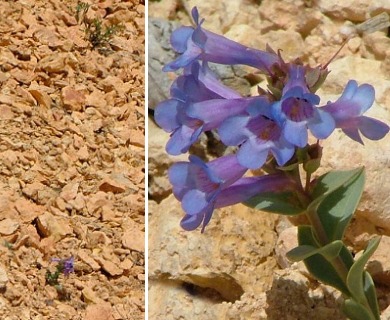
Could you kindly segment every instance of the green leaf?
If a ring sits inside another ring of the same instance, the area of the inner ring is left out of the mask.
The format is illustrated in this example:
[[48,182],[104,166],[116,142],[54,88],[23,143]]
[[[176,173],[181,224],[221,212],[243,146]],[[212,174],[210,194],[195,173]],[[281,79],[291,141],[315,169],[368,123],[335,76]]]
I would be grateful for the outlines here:
[[315,199],[329,194],[348,182],[348,181],[352,180],[364,170],[364,167],[355,169],[339,171],[331,171],[319,177],[317,182],[314,188],[311,196]]
[[376,320],[380,320],[380,314],[378,302],[376,294],[375,285],[370,275],[366,270],[364,273],[364,288],[365,294],[371,309],[376,316]]
[[[342,279],[329,261],[319,254],[315,254],[303,260],[309,272],[317,279],[321,281],[334,287],[346,295],[350,296],[348,289],[344,283]],[[308,245],[317,248],[319,248],[318,244],[313,234],[311,226],[298,226],[298,242],[300,246],[304,245]],[[341,253],[348,251],[344,246],[341,249]]]
[[380,236],[369,241],[367,247],[362,255],[355,262],[351,267],[348,273],[347,280],[347,286],[353,298],[358,302],[367,306],[368,302],[366,295],[366,290],[370,292],[370,288],[368,286],[365,290],[365,279],[364,272],[365,272],[364,268],[369,259],[375,251],[378,246],[380,241]]
[[360,168],[349,171],[332,171],[320,177],[313,191],[312,195],[315,199],[308,207],[307,211],[309,215],[316,215],[320,220],[326,234],[329,242],[342,239],[345,230],[356,209],[363,191],[365,178],[364,172],[364,168]]
[[289,251],[286,255],[289,260],[296,262],[306,259],[316,254],[320,254],[327,259],[332,259],[338,256],[343,246],[343,241],[337,240],[325,246],[320,248],[309,245],[302,245],[295,248]]
[[353,320],[376,320],[366,308],[352,299],[348,299],[344,301],[343,307],[343,311],[348,317],[349,318]]
[[247,206],[260,210],[285,215],[297,215],[303,212],[304,208],[300,208],[300,204],[298,199],[293,192],[284,192],[280,193],[270,192],[266,192],[268,193],[263,193],[251,198],[243,203]]

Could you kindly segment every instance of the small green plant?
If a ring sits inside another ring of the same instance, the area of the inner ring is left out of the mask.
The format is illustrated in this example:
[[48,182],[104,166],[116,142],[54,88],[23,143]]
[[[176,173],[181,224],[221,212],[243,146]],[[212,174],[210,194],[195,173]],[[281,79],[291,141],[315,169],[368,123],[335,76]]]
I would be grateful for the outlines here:
[[52,286],[54,286],[57,291],[59,299],[62,300],[67,300],[69,299],[69,295],[65,289],[62,284],[59,283],[59,278],[60,274],[64,274],[65,276],[69,276],[70,273],[74,272],[74,259],[75,258],[71,257],[67,259],[63,259],[53,258],[52,260],[53,262],[57,262],[56,269],[54,272],[47,270],[45,275],[46,283]]
[[86,3],[82,2],[78,2],[77,6],[76,7],[76,20],[79,24],[81,20],[82,17],[84,19],[90,7],[90,5]]
[[10,250],[13,250],[13,244],[5,240],[3,244],[4,246]]
[[124,30],[124,26],[121,24],[114,24],[110,26],[104,25],[103,20],[99,18],[90,19],[87,17],[87,13],[90,8],[89,4],[83,2],[79,2],[76,7],[76,19],[78,23],[84,27],[85,39],[91,43],[93,49],[98,49],[100,53],[106,52],[110,48],[112,37]]
[[103,21],[95,18],[89,23],[85,24],[86,26],[85,32],[87,38],[92,45],[93,48],[107,48],[110,44],[110,42],[115,34],[117,34],[123,30],[123,25],[116,24],[111,26],[103,26]]

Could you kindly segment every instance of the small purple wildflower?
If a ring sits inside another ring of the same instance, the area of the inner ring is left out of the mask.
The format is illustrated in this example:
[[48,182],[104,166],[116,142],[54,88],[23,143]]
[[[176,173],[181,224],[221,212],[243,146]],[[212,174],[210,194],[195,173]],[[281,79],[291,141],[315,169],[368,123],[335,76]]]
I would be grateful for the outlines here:
[[52,261],[58,263],[57,268],[60,272],[62,272],[65,276],[69,276],[69,274],[74,272],[74,257],[72,256],[67,259],[52,258]]

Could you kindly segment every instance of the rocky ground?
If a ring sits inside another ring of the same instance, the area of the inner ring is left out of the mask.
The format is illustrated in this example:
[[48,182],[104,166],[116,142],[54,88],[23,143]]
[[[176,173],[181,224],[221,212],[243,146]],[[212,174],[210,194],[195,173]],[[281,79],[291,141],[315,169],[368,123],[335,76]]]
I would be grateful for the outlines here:
[[[207,29],[249,46],[263,50],[268,42],[273,49],[282,49],[282,56],[287,60],[299,58],[313,66],[326,63],[337,51],[345,38],[354,26],[382,12],[390,12],[388,1],[351,0],[342,2],[338,1],[245,0],[233,1],[162,0],[149,2],[149,182],[149,318],[154,320],[163,319],[232,319],[285,319],[298,320],[345,319],[339,310],[341,298],[332,288],[320,284],[307,274],[302,264],[291,264],[285,257],[285,252],[291,248],[296,240],[296,228],[287,220],[270,214],[256,212],[240,205],[215,211],[205,233],[184,231],[178,226],[183,213],[179,203],[171,194],[171,188],[166,178],[166,170],[174,161],[187,160],[187,155],[172,158],[165,153],[164,146],[169,137],[153,121],[153,109],[158,102],[167,98],[169,86],[176,74],[161,74],[161,66],[175,57],[169,48],[169,33],[180,24],[190,25],[190,9],[196,5]],[[390,266],[387,253],[390,249],[390,164],[390,136],[375,142],[365,140],[365,146],[358,145],[337,132],[324,142],[323,171],[366,165],[367,173],[366,187],[361,204],[345,239],[353,252],[358,254],[370,238],[378,234],[383,235],[380,247],[368,265],[376,283],[383,320],[390,320]],[[390,39],[385,29],[369,34],[360,34],[349,41],[329,67],[331,72],[319,93],[322,103],[338,98],[349,79],[372,84],[376,91],[376,101],[369,114],[390,124]],[[264,86],[264,79],[248,67],[215,67],[217,73],[225,83],[246,95],[257,92],[257,85]],[[212,134],[204,137],[191,151],[209,160],[225,151],[219,147],[216,137]]]
[[[0,318],[9,320],[40,319],[112,319],[143,319],[145,302],[144,237],[144,50],[145,43],[144,27],[144,0],[121,1],[117,0],[98,1],[84,1],[92,6],[84,12],[76,0],[24,1],[10,1],[0,0]],[[67,259],[74,257],[74,271],[67,276],[60,274],[57,284],[51,285],[47,275],[55,273],[58,263],[52,258]],[[93,25],[95,34],[102,36],[107,26],[120,25],[116,33],[98,43],[95,38],[87,38],[84,21],[103,23],[100,31]]]

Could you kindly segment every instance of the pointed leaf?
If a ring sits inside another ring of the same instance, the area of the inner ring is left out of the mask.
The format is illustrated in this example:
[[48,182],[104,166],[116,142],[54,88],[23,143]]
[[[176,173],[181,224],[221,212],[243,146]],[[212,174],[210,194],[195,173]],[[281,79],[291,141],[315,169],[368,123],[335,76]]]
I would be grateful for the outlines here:
[[[309,272],[317,279],[321,281],[326,284],[330,285],[336,288],[346,295],[350,296],[348,289],[339,275],[330,262],[327,261],[324,257],[319,254],[314,255],[305,259],[304,262]],[[299,245],[307,245],[312,246],[318,248],[317,242],[313,235],[312,228],[309,226],[298,226],[298,239]],[[344,246],[341,252],[348,251]]]
[[286,255],[289,260],[296,262],[306,259],[316,254],[320,254],[327,259],[332,259],[338,256],[343,246],[343,241],[337,240],[323,247],[319,248],[309,245],[302,245],[295,248],[289,251]]
[[352,299],[346,299],[343,306],[343,311],[348,317],[349,318],[355,320],[376,320],[364,306],[358,303]]
[[347,286],[353,297],[356,301],[362,304],[367,304],[368,302],[365,294],[364,285],[364,268],[369,259],[372,255],[378,246],[380,241],[380,237],[370,240],[363,254],[355,262],[351,267],[348,273],[347,280]]
[[351,170],[335,171],[331,171],[319,177],[317,182],[313,190],[312,197],[315,199],[329,194],[348,182],[348,181],[353,180],[356,175],[361,174],[359,173],[365,169],[363,168],[358,168]]
[[356,209],[363,191],[365,177],[363,168],[348,171],[338,171],[330,172],[321,177],[314,188],[312,196],[316,198],[309,206],[307,210],[309,214],[313,214],[319,217],[324,228],[329,241],[339,240],[342,239],[344,232],[352,216]]
[[300,208],[300,204],[298,199],[294,193],[290,192],[275,193],[267,192],[268,193],[263,193],[251,198],[243,203],[247,206],[260,210],[285,215],[297,215],[303,212],[304,208]]
[[380,318],[379,314],[380,314],[378,302],[376,294],[375,285],[370,275],[366,270],[364,273],[364,287],[365,295],[372,311],[376,316],[378,318],[375,320],[379,320]]

